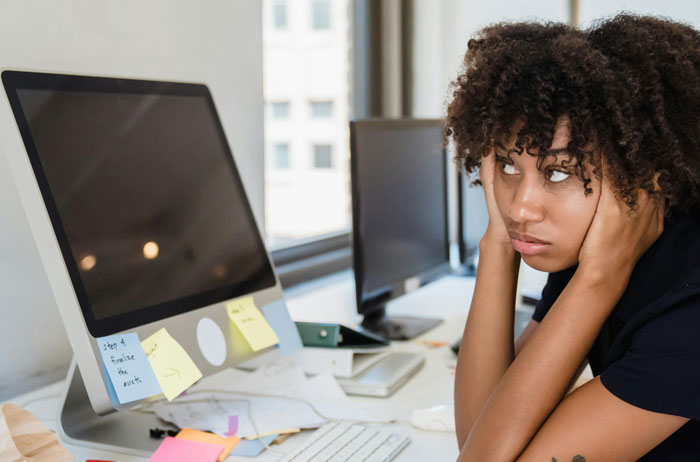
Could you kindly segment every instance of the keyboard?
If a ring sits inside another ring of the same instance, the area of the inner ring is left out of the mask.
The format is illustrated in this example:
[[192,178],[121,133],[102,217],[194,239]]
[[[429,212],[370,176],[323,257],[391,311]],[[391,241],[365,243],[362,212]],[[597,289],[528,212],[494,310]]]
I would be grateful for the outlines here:
[[378,430],[363,425],[333,422],[323,426],[314,432],[302,445],[280,459],[280,462],[390,462],[410,441],[410,437]]

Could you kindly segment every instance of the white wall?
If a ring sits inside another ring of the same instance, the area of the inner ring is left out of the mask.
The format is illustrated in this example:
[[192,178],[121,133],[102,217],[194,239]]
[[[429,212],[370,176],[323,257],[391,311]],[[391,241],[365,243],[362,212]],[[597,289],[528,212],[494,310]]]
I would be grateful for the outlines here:
[[637,14],[664,16],[676,21],[684,22],[699,30],[700,26],[700,3],[696,0],[666,0],[662,1],[656,0],[579,0],[579,19],[583,28],[590,26],[593,21],[625,11],[633,12]]
[[[93,0],[2,0],[0,6],[0,67],[7,68],[207,83],[211,91],[257,219],[262,223],[263,211],[263,114],[262,91],[262,30],[261,3],[253,0],[148,0],[97,1]],[[0,400],[63,377],[72,354],[55,307],[55,303],[5,158],[0,155]],[[22,146],[3,90],[0,99],[0,145],[4,151]]]

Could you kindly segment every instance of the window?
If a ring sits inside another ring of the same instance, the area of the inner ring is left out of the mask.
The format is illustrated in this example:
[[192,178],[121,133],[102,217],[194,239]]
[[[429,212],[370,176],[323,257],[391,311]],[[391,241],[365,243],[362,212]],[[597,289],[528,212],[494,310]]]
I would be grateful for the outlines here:
[[333,114],[333,101],[315,101],[311,103],[311,112],[312,118],[331,118]]
[[[268,12],[263,23],[263,96],[267,103],[264,131],[265,160],[264,181],[264,229],[266,245],[273,251],[322,238],[330,234],[347,233],[351,225],[349,120],[351,112],[351,91],[350,80],[355,75],[351,63],[353,55],[350,36],[352,30],[350,16],[354,10],[350,0],[319,1],[315,0],[291,1],[263,0],[263,11]],[[276,29],[272,8],[279,3],[286,4],[287,28],[282,34]],[[306,27],[294,27],[296,15],[300,17]],[[311,27],[326,28],[321,35]],[[288,147],[277,147],[286,143]],[[333,14],[331,27],[331,7]]]
[[323,30],[330,29],[330,5],[328,0],[314,0],[312,4],[312,29],[317,30]]
[[314,158],[314,167],[321,169],[328,169],[332,168],[332,146],[329,144],[316,144],[313,146]]
[[274,102],[271,104],[272,110],[272,117],[275,119],[285,119],[289,118],[290,106],[289,102]]
[[288,143],[276,143],[274,147],[274,168],[279,169],[290,169],[290,152]]
[[287,6],[285,0],[275,0],[272,5],[272,12],[273,22],[275,29],[283,29],[287,28]]

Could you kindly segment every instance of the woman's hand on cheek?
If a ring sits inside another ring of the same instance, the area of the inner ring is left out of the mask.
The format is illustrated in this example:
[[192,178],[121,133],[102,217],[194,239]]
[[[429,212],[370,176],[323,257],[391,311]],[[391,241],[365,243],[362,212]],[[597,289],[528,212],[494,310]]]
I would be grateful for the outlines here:
[[605,173],[601,182],[601,191],[596,211],[579,253],[579,265],[578,270],[599,279],[612,278],[626,284],[636,263],[651,245],[656,241],[663,231],[664,223],[664,211],[663,206],[651,199],[646,191],[640,189],[637,196],[637,208],[633,211],[623,202],[616,198]]
[[481,165],[479,172],[480,179],[483,187],[489,219],[488,225],[483,239],[485,239],[491,244],[501,245],[512,250],[512,246],[507,227],[501,215],[496,202],[494,188],[494,182],[498,166],[496,159],[494,148],[491,147],[487,156],[482,158]]

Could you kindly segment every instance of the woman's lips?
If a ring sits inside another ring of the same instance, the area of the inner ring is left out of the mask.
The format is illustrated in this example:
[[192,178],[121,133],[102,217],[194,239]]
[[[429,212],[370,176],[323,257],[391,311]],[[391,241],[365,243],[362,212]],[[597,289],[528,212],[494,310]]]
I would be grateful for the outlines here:
[[545,251],[551,244],[545,241],[543,241],[532,236],[515,232],[510,232],[511,241],[515,250],[520,253],[526,255],[535,255]]

